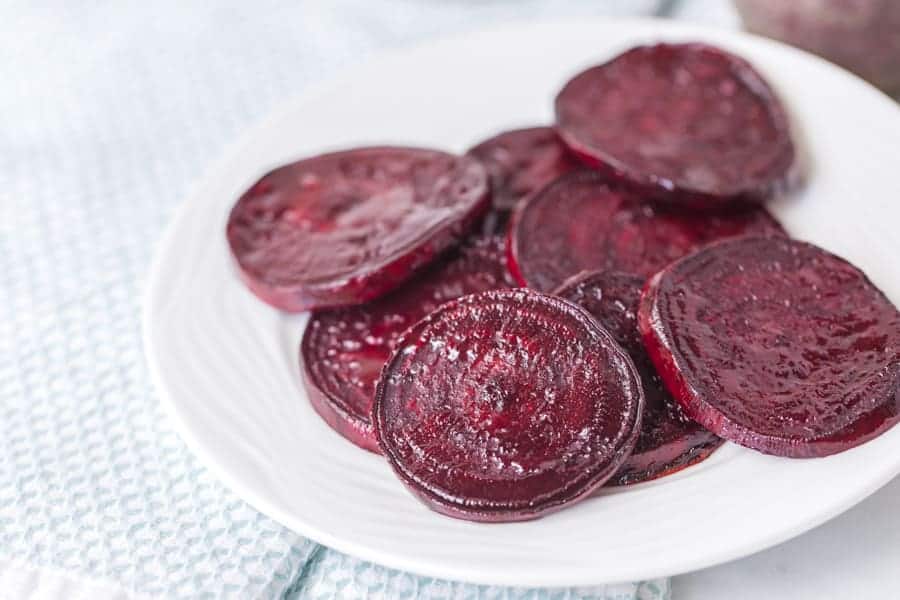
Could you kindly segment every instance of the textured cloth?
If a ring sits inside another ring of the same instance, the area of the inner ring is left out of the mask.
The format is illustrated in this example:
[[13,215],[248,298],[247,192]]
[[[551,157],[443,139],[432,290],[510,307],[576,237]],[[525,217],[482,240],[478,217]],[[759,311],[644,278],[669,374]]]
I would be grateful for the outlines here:
[[[168,598],[464,598],[655,599],[668,597],[667,581],[576,590],[522,590],[476,586],[425,579],[383,568],[322,548],[258,513],[217,482],[186,449],[161,411],[141,353],[140,300],[150,261],[164,226],[193,183],[243,130],[312,83],[381,48],[402,46],[440,34],[530,19],[653,10],[656,1],[505,0],[348,0],[292,2],[27,2],[23,0],[0,4],[0,342],[0,553],[10,560],[0,563],[0,582],[12,581],[8,561],[96,579],[134,594]],[[21,576],[15,585],[28,586],[31,575]]]

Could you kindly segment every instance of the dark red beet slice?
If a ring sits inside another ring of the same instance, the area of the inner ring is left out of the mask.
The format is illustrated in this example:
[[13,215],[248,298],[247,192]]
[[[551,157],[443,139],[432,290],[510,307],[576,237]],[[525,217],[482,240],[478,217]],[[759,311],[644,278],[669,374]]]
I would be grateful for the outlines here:
[[481,143],[469,150],[468,154],[482,161],[489,173],[492,190],[492,203],[496,210],[510,211],[522,200],[528,197],[559,177],[580,167],[580,163],[571,155],[552,127],[535,127],[504,132]]
[[261,178],[237,201],[228,220],[227,237],[244,281],[257,296],[276,307],[288,311],[360,303],[378,297],[397,286],[447,248],[454,244],[488,206],[488,183],[485,169],[477,160],[424,149],[383,147],[357,149],[313,157],[278,168]]
[[386,366],[377,386],[373,414],[377,439],[393,469],[410,490],[432,509],[450,516],[478,521],[511,521],[535,518],[581,498],[602,484],[618,469],[633,448],[639,429],[644,396],[632,360],[585,310],[567,301],[528,290],[503,290],[470,295],[444,305],[405,332]]
[[579,172],[560,179],[519,207],[510,230],[510,269],[521,283],[542,291],[554,290],[566,279],[583,271],[603,270],[627,272],[646,278],[673,261],[712,241],[740,235],[784,234],[783,229],[765,209],[758,207],[718,213],[702,213],[661,210],[632,191],[606,183],[602,176],[587,172]]
[[703,460],[722,443],[721,439],[687,417],[668,393],[645,351],[637,326],[637,312],[644,279],[630,274],[613,272],[593,272],[580,275],[567,281],[555,294],[583,307],[603,325],[633,360],[643,385],[645,404],[640,434],[634,450],[625,463],[608,483],[614,485],[634,484],[670,474]]
[[818,457],[840,452],[871,439],[895,424],[900,416],[900,313],[857,267],[811,244],[785,239],[744,238],[715,244],[684,258],[653,277],[642,295],[638,324],[648,352],[662,378],[686,414],[720,436],[765,453],[793,457]]
[[425,270],[423,274],[383,297],[364,305],[315,311],[306,327],[301,345],[301,360],[306,388],[313,406],[330,426],[353,443],[374,452],[380,452],[375,438],[371,420],[372,404],[377,379],[397,340],[404,330],[445,302],[467,294],[499,288],[516,286],[506,267],[503,235],[476,235]]
[[765,80],[746,61],[719,49],[699,43],[659,45],[635,47],[608,62],[580,73],[567,83],[556,98],[557,123],[561,137],[586,163],[612,173],[659,199],[703,208],[735,203],[756,203],[785,188],[794,174],[794,148],[785,111]]

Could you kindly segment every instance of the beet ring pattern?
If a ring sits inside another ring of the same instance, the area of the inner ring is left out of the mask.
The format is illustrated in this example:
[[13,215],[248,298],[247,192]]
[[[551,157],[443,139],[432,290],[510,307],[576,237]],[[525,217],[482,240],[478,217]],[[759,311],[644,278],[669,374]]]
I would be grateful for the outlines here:
[[860,270],[842,259],[808,243],[780,238],[743,238],[714,244],[678,261],[652,278],[643,292],[638,322],[647,351],[668,389],[688,415],[721,437],[765,453],[790,457],[817,457],[837,453],[868,441],[900,421],[900,312]]
[[512,521],[536,518],[582,498],[604,483],[626,459],[638,438],[644,394],[631,359],[585,310],[567,301],[528,290],[504,290],[471,295],[446,304],[407,331],[386,366],[376,391],[374,414],[375,432],[384,454],[403,483],[430,508],[450,516],[479,521]]

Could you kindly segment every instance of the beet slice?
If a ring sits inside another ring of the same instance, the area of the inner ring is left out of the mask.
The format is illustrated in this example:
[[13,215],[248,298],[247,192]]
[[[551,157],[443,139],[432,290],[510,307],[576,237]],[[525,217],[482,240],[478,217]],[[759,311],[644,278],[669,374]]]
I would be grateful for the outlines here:
[[413,273],[455,243],[490,204],[486,169],[474,159],[426,149],[383,147],[356,149],[313,157],[278,168],[267,174],[242,195],[230,213],[226,235],[244,281],[258,297],[279,309],[293,311],[360,303],[378,297],[410,278]]
[[633,452],[608,484],[624,485],[642,482],[673,473],[703,460],[722,444],[723,440],[687,417],[667,391],[645,351],[637,325],[637,312],[644,279],[630,274],[614,272],[592,272],[579,275],[567,281],[554,294],[584,307],[606,329],[633,360],[643,386],[645,405],[640,434]]
[[810,244],[786,239],[745,238],[712,245],[680,260],[650,279],[642,296],[638,323],[648,352],[664,382],[686,413],[719,436],[765,453],[791,457],[815,457],[833,454],[866,442],[897,423],[900,415],[900,313],[861,271],[844,260]]
[[764,208],[759,207],[715,213],[662,210],[637,193],[607,182],[601,175],[582,171],[562,178],[520,206],[515,215],[510,231],[510,269],[520,282],[540,291],[554,290],[566,279],[583,271],[603,270],[627,272],[646,278],[673,261],[712,241],[739,235],[784,235],[784,230]]
[[372,405],[377,379],[397,340],[404,330],[445,302],[467,294],[494,289],[517,286],[506,267],[503,235],[473,235],[459,248],[426,269],[423,274],[383,297],[363,305],[314,311],[306,327],[301,344],[301,361],[306,389],[313,407],[333,429],[355,444],[374,452],[379,452],[371,421]]
[[561,137],[582,160],[636,186],[660,200],[706,208],[741,203],[757,203],[786,188],[795,174],[795,152],[785,111],[766,81],[744,60],[715,47],[697,43],[642,46],[633,48],[605,63],[586,70],[569,81],[556,97],[557,124]]
[[505,211],[513,210],[519,202],[528,197],[562,175],[582,167],[577,159],[572,156],[557,134],[554,128],[544,126],[506,131],[478,144],[466,153],[482,161],[489,173],[492,191],[492,202],[495,209]]
[[446,304],[406,331],[386,365],[377,387],[373,413],[377,440],[394,470],[411,491],[432,509],[452,517],[488,522],[533,519],[580,499],[605,482],[627,458],[637,440],[644,396],[632,360],[585,310],[570,302],[528,290],[500,290],[467,296]]

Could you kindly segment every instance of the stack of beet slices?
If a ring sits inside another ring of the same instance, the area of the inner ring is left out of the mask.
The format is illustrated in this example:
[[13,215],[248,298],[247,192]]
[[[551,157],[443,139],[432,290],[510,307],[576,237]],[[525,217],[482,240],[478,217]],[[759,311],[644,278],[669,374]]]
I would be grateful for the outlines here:
[[374,452],[379,452],[371,418],[375,388],[382,370],[400,335],[409,327],[448,301],[469,294],[516,285],[505,266],[504,239],[500,235],[479,233],[473,235],[415,279],[377,300],[356,306],[314,311],[306,328],[301,344],[301,357],[311,402],[316,410],[332,427],[351,441]]
[[762,204],[797,180],[795,152],[785,111],[765,80],[744,60],[704,44],[661,44],[636,48],[572,78],[556,97],[557,124],[503,132],[458,155],[422,148],[361,148],[304,159],[266,174],[238,200],[230,215],[226,234],[241,277],[258,297],[283,311],[312,311],[299,349],[303,375],[311,404],[332,429],[364,449],[383,454],[401,481],[429,507],[452,517],[489,522],[532,519],[586,497],[602,485],[629,485],[662,477],[705,459],[726,439],[778,457],[820,457],[860,445],[900,421],[900,312],[859,270],[818,247],[792,240]]
[[610,482],[614,485],[623,485],[653,479],[703,460],[722,443],[723,440],[686,416],[665,388],[642,344],[637,323],[638,307],[643,278],[633,274],[607,271],[583,273],[567,281],[555,294],[585,308],[613,337],[632,359],[640,377],[645,397],[645,407],[640,435],[632,453]]

